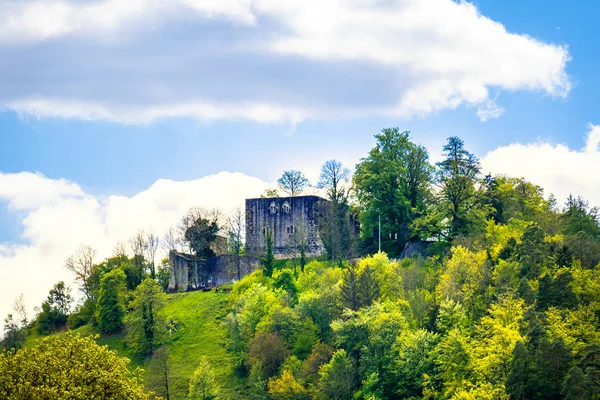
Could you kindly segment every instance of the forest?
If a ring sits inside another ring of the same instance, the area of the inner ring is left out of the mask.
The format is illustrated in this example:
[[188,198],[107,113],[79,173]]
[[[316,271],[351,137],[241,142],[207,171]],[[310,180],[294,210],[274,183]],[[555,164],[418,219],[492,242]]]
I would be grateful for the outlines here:
[[[166,294],[169,275],[168,259],[155,260],[158,250],[185,250],[205,259],[213,256],[216,236],[225,236],[230,254],[244,254],[242,209],[227,216],[217,210],[193,209],[162,237],[141,231],[125,244],[118,244],[113,255],[97,263],[93,246],[82,245],[66,262],[82,295],[77,303],[70,287],[59,281],[29,320],[22,297],[15,300],[14,313],[6,316],[0,358],[0,399],[153,399],[433,399],[600,399],[600,210],[574,193],[563,203],[524,178],[482,174],[480,162],[457,136],[448,138],[441,161],[432,164],[426,149],[397,128],[388,128],[375,135],[375,147],[351,170],[334,159],[326,162],[313,189],[330,200],[321,210],[318,230],[327,254],[314,260],[306,257],[301,249],[287,260],[275,260],[269,243],[260,269],[227,286],[227,292]],[[264,197],[301,195],[312,186],[301,171],[285,171],[279,180],[279,188],[267,191]],[[406,248],[419,248],[406,257]]]

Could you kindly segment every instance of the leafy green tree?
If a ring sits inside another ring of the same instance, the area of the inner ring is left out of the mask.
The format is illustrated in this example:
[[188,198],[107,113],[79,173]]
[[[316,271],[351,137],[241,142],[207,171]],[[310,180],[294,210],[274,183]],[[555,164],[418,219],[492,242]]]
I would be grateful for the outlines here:
[[367,307],[373,304],[373,302],[379,299],[380,291],[380,286],[371,267],[367,263],[360,273],[358,284],[358,294],[361,307]]
[[343,305],[348,308],[355,311],[359,309],[361,305],[359,276],[358,269],[355,263],[351,263],[344,272],[343,276],[343,280],[341,286],[341,297]]
[[2,374],[0,381],[0,399],[36,399],[43,400],[66,399],[78,400],[99,399],[130,399],[139,400],[152,398],[152,394],[144,392],[142,381],[142,370],[138,369],[131,371],[128,367],[129,360],[118,356],[117,352],[96,344],[93,337],[82,337],[68,333],[64,335],[51,336],[43,339],[36,347],[19,350],[13,354],[0,352],[0,370]]
[[265,379],[263,370],[260,361],[255,362],[250,369],[248,380],[250,388],[250,393],[253,399],[261,400],[265,400],[268,398],[267,391],[267,380]]
[[0,344],[3,349],[10,350],[17,350],[22,348],[27,338],[25,330],[21,327],[19,325],[17,321],[15,321],[12,314],[8,314],[4,321],[4,329],[3,327],[4,334],[3,338]]
[[166,296],[162,291],[157,282],[147,277],[138,287],[133,294],[133,298],[130,304],[131,312],[126,316],[125,320],[127,331],[126,341],[138,355],[148,355],[165,341],[167,335],[165,318],[160,312],[164,306]]
[[170,278],[170,263],[168,258],[164,258],[160,263],[157,268],[157,280],[159,284],[163,291],[167,291]]
[[540,227],[536,225],[531,225],[524,232],[521,243],[518,245],[517,250],[518,258],[521,264],[521,276],[525,276],[529,279],[534,279],[538,277],[546,263],[548,254],[547,245],[544,239],[544,234]]
[[573,236],[580,232],[583,232],[589,236],[596,239],[600,239],[600,226],[599,222],[600,216],[600,210],[596,207],[590,207],[588,202],[581,197],[574,198],[571,194],[567,200],[562,218],[563,226],[563,230],[566,235]]
[[592,384],[589,379],[578,366],[576,366],[570,369],[565,379],[562,391],[565,400],[593,400],[591,393],[591,388]]
[[413,331],[405,331],[400,334],[394,347],[397,355],[394,361],[393,369],[397,377],[396,384],[396,394],[402,398],[421,397],[422,393],[425,376],[434,374],[435,368],[434,350],[439,340],[438,335],[421,329]]
[[284,171],[281,177],[277,181],[280,189],[287,194],[292,197],[299,195],[306,188],[310,185],[308,180],[301,171],[294,170],[290,170],[288,171]]
[[71,295],[71,289],[61,281],[54,285],[54,286],[50,291],[47,300],[42,303],[42,309],[37,318],[37,327],[40,334],[47,334],[58,328],[66,325],[68,316],[73,299]]
[[117,331],[122,327],[125,314],[126,275],[121,269],[115,269],[102,277],[101,282],[97,308],[96,307],[98,325],[102,332],[107,333],[111,333]]
[[215,220],[211,221],[202,217],[198,217],[186,230],[184,236],[190,247],[197,257],[206,258],[210,258],[216,255],[211,247],[211,243],[216,239],[219,228]]
[[308,393],[304,387],[298,382],[290,370],[284,370],[280,378],[276,378],[274,377],[270,379],[268,384],[270,397],[275,400],[308,400],[309,398]]
[[481,231],[484,225],[487,210],[485,206],[483,190],[477,187],[480,182],[480,163],[476,156],[466,150],[463,141],[457,137],[450,137],[444,148],[445,159],[436,164],[435,183],[439,188],[429,214],[417,221],[414,226],[417,231],[421,231],[428,236],[436,236],[450,241],[460,236],[468,236]]
[[188,395],[188,400],[205,400],[216,399],[218,396],[219,387],[216,380],[215,374],[207,358],[206,357],[202,357],[190,380]]
[[489,206],[490,217],[497,223],[502,224],[506,224],[513,218],[535,222],[539,224],[543,224],[550,210],[550,203],[543,198],[543,190],[541,187],[528,182],[521,178],[514,178],[506,176],[493,176],[489,175],[484,178],[485,190],[485,201]]
[[531,373],[529,363],[530,357],[524,344],[522,341],[518,341],[515,346],[511,363],[511,366],[507,381],[507,391],[510,395],[512,399],[519,400],[524,400],[531,397],[527,396],[526,390]]
[[400,132],[398,128],[389,128],[376,135],[376,145],[358,165],[352,182],[361,208],[360,213],[361,233],[364,249],[369,252],[376,252],[377,246],[379,219],[381,219],[381,246],[383,251],[393,256],[399,256],[407,240],[414,237],[410,227],[414,219],[423,213],[428,195],[432,168],[428,161],[428,154],[424,147],[415,144],[410,140],[409,132]]
[[320,377],[317,398],[321,399],[344,400],[352,398],[353,393],[358,383],[352,358],[348,356],[344,350],[338,350],[333,355],[331,359],[328,363],[321,366],[319,370]]

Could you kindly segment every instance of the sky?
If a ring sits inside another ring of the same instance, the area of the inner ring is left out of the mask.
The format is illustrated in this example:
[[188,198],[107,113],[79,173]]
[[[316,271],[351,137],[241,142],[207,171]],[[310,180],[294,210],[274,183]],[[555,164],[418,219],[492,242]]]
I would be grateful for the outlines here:
[[13,300],[22,293],[30,310],[41,302],[59,279],[74,285],[63,261],[83,243],[96,248],[98,262],[139,229],[163,234],[191,206],[219,207],[228,212],[271,187],[284,169],[300,169],[315,183],[322,162],[336,158],[352,169],[374,144],[374,135],[387,126],[410,131],[413,140],[426,146],[433,161],[439,160],[445,140],[451,135],[463,138],[467,149],[479,156],[484,172],[523,177],[539,185],[563,202],[570,193],[586,197],[592,205],[600,205],[600,119],[596,99],[600,86],[598,67],[600,59],[600,27],[593,18],[600,12],[598,1],[508,0],[451,1],[447,0],[177,0],[2,0],[0,8],[0,317],[10,313]]

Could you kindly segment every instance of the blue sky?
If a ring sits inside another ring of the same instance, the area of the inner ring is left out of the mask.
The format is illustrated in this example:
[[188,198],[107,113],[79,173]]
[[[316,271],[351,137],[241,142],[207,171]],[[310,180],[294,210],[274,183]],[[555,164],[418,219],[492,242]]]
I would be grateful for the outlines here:
[[374,144],[373,134],[393,125],[412,132],[413,140],[425,144],[435,160],[447,136],[459,135],[480,158],[486,171],[523,176],[562,198],[573,191],[600,205],[599,151],[600,125],[596,97],[599,91],[600,27],[594,19],[600,11],[597,1],[487,0],[460,3],[449,0],[372,0],[291,2],[271,0],[181,0],[166,3],[154,0],[10,1],[0,3],[0,280],[9,297],[26,290],[15,283],[21,274],[39,273],[39,287],[44,289],[58,278],[67,279],[61,261],[81,243],[93,243],[101,257],[109,254],[113,245],[142,227],[162,233],[191,205],[233,207],[272,184],[284,169],[301,169],[314,180],[323,161],[337,157],[351,168]]

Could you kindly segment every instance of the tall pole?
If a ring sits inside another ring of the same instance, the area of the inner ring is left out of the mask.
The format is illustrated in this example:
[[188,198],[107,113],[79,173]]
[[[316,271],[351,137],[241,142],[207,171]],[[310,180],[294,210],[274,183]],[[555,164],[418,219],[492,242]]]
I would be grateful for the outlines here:
[[381,252],[381,217],[379,214],[379,227],[378,231],[379,241],[379,252]]

